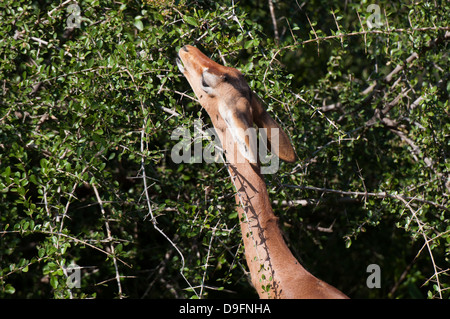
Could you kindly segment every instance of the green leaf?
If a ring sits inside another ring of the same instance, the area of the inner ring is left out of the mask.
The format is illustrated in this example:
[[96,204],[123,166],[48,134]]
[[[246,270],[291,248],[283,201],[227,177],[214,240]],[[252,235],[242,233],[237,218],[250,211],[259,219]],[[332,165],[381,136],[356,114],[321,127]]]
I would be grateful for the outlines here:
[[351,238],[347,237],[346,239],[345,246],[346,248],[350,248],[350,247],[352,243],[352,242]]
[[184,21],[189,24],[193,26],[198,27],[198,25],[197,20],[193,17],[185,15],[184,14],[183,19]]
[[54,276],[51,276],[50,281],[51,286],[55,289],[58,287],[58,277]]
[[251,41],[246,41],[244,45],[244,48],[247,49],[252,48],[250,47],[254,46],[254,40],[249,40]]
[[5,170],[2,175],[7,179],[9,179],[9,177],[11,173],[11,167],[7,166]]
[[231,213],[230,212],[229,217],[230,219],[234,219],[238,217],[238,213],[239,212],[235,211]]
[[11,284],[7,284],[4,289],[5,293],[9,294],[13,294],[15,293],[15,289]]
[[143,31],[144,27],[142,21],[140,20],[136,20],[134,21],[134,25],[139,31]]

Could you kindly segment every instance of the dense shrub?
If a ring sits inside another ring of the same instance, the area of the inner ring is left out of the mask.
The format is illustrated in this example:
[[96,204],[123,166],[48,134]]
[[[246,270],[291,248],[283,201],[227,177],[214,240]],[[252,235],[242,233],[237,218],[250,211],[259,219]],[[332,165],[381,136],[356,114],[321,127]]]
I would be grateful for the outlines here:
[[[177,142],[170,137],[177,127],[187,127],[194,137],[194,121],[201,119],[205,129],[211,123],[174,63],[178,48],[194,43],[215,60],[240,69],[291,138],[300,160],[294,164],[282,164],[278,174],[266,176],[269,192],[290,248],[311,272],[354,297],[413,298],[449,298],[449,216],[449,76],[450,4],[446,2],[409,2],[400,6],[384,0],[368,11],[369,3],[332,1],[274,2],[273,12],[265,1],[134,1],[114,2],[98,0],[71,2],[9,0],[0,4],[0,298],[51,298],[128,297],[139,298],[256,297],[247,277],[232,185],[222,164],[198,163],[175,164],[169,155]],[[379,264],[381,271],[381,288],[368,289],[366,282],[369,264]]]

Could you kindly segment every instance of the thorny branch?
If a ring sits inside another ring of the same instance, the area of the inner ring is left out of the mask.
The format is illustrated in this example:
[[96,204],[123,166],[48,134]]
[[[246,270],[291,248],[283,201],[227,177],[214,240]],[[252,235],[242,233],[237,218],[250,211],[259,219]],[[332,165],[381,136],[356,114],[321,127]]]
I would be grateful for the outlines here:
[[107,239],[110,243],[110,249],[112,257],[116,275],[116,279],[118,287],[119,298],[122,299],[123,297],[121,284],[120,279],[120,275],[117,262],[117,259],[115,255],[115,248],[113,244],[113,239],[112,237],[108,219],[106,215],[103,203],[98,191],[98,190],[95,184],[91,184],[94,191],[96,197],[101,210],[102,216],[105,221],[105,226],[107,234]]
[[423,227],[423,223],[418,219],[417,215],[417,211],[415,211],[405,199],[401,198],[399,198],[411,212],[419,228],[420,232],[424,239],[425,243],[426,246],[429,253],[432,264],[433,265],[434,273],[433,277],[435,277],[436,282],[440,299],[442,299],[442,290],[439,278],[439,271],[437,270],[437,266],[434,260],[434,257],[432,251],[429,244],[429,240],[426,235],[425,231]]
[[[431,205],[444,210],[450,211],[450,208],[445,205],[428,200],[416,197],[412,197],[400,194],[390,194],[386,192],[369,192],[349,191],[345,191],[318,187],[297,185],[283,184],[282,186],[287,188],[291,188],[316,191],[326,193],[332,193],[349,196],[366,197],[370,196],[371,197],[382,198],[380,199],[387,198],[391,198],[403,201],[407,200],[413,202],[418,202]],[[304,204],[303,202],[298,204]],[[289,202],[286,203],[289,205]]]

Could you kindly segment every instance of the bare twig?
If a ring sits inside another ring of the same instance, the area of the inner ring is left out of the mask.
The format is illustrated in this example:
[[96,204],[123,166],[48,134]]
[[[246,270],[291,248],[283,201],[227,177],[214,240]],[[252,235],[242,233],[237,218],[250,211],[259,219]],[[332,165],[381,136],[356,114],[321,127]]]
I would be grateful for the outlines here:
[[[333,16],[335,23],[337,27],[338,32],[340,35],[340,29],[338,21],[333,10],[331,12]],[[339,39],[341,40],[341,45],[343,48],[343,38]]]
[[275,13],[274,5],[273,4],[273,0],[268,0],[269,9],[271,17],[274,30],[274,35],[276,44],[279,45],[280,43],[280,39],[278,31],[277,21]]
[[[59,243],[63,228],[64,222],[64,220],[67,216],[68,210],[71,203],[71,199],[75,197],[74,194],[77,187],[78,183],[75,182],[72,188],[72,190],[70,194],[69,192],[69,197],[66,204],[63,215],[57,217],[60,218],[60,227],[58,235],[58,240],[56,244],[57,248],[59,248]],[[81,173],[80,172],[79,176],[82,176],[84,173],[89,167],[90,166],[85,166]]]
[[304,103],[309,105],[315,112],[317,112],[327,120],[334,128],[342,133],[342,132],[338,127],[335,122],[329,119],[326,115],[321,112],[320,108],[318,108],[314,106],[301,97],[300,95],[293,92],[292,92],[296,98],[300,100]]
[[52,15],[53,12],[60,9],[62,7],[71,2],[77,2],[73,0],[66,0],[66,1],[62,3],[47,13],[49,16],[53,18]]
[[450,212],[450,210],[447,206],[424,199],[416,197],[412,197],[404,195],[398,194],[390,194],[386,192],[369,192],[349,191],[345,191],[332,189],[309,186],[296,185],[286,184],[282,184],[283,187],[299,189],[305,190],[309,190],[327,193],[333,193],[342,195],[353,196],[362,196],[366,197],[367,196],[379,198],[391,198],[400,200],[404,201],[405,200],[418,202],[428,204],[445,210]]
[[204,266],[204,270],[199,296],[200,294],[200,298],[202,298],[204,285],[208,266],[208,261],[210,256],[210,252],[212,247],[212,245],[215,235],[215,233],[220,222],[220,220],[219,220],[216,225],[212,228],[212,232],[209,244],[206,258]]
[[[39,43],[39,45],[43,45],[48,47],[49,43],[49,42],[36,37],[32,37],[34,36],[30,37],[32,40]],[[67,56],[73,57],[73,55],[71,53],[64,50],[64,55],[69,55]],[[60,50],[62,50],[62,49],[56,46],[54,46]]]
[[396,68],[387,75],[384,80],[388,83],[391,82],[392,79],[394,75],[398,73],[405,68],[406,65],[409,64],[420,57],[418,55],[416,52],[414,52],[406,59],[404,64],[397,65]]
[[435,277],[438,290],[439,296],[442,300],[442,295],[440,282],[439,277],[439,272],[436,265],[432,251],[432,250],[429,244],[430,240],[427,237],[421,221],[418,219],[417,215],[417,211],[414,210],[410,205],[410,203],[413,199],[407,202],[404,198],[399,197],[398,199],[403,202],[408,209],[409,209],[413,216],[419,228],[421,234],[424,239],[426,247],[427,247],[433,267],[434,271],[434,273],[433,277]]
[[[176,250],[179,255],[181,259],[182,263],[180,270],[180,274],[189,286],[191,290],[195,293],[198,298],[199,296],[196,291],[184,275],[185,261],[184,257],[182,253],[174,242],[157,226],[157,222],[152,210],[151,205],[150,197],[148,192],[147,179],[145,168],[145,159],[142,155],[141,162],[141,168],[140,170],[143,182],[144,188],[144,192],[148,210],[148,214],[144,218],[144,220],[150,217],[150,221],[152,222],[154,229],[158,231],[172,246]],[[147,119],[144,119],[142,128],[141,133],[141,152],[143,155],[144,151],[145,130]],[[141,99],[141,103],[143,107],[143,105]]]
[[317,41],[317,44],[318,56],[320,52],[320,39],[317,34],[310,20],[308,15],[306,15],[308,21],[310,25],[315,36],[315,39],[306,40],[301,43],[304,44],[311,42]]
[[115,254],[115,248],[113,244],[113,239],[111,233],[109,224],[108,219],[106,215],[102,200],[100,196],[97,188],[95,184],[91,184],[94,191],[96,197],[101,210],[102,216],[105,221],[105,225],[107,236],[107,238],[110,244],[110,248],[114,266],[116,274],[116,282],[117,280],[119,298],[122,299],[123,297],[121,284],[120,280],[120,276],[118,268],[117,260]]
[[[361,20],[358,10],[356,10],[357,15],[361,26],[363,31],[364,32],[365,32],[364,25]],[[364,39],[365,49],[365,53],[367,53],[367,34],[364,34]]]

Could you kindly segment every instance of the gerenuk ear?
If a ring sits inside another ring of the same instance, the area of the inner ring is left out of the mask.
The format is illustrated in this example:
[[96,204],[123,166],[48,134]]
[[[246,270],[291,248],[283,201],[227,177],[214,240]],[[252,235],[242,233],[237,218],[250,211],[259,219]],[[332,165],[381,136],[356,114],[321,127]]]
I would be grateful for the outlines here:
[[227,134],[230,134],[237,146],[241,155],[251,163],[257,163],[257,142],[256,131],[252,126],[251,115],[247,114],[252,111],[247,107],[247,113],[246,110],[245,103],[241,99],[233,108],[223,103],[219,103],[218,109],[227,126]]
[[[294,150],[290,141],[287,135],[273,118],[267,112],[264,108],[262,104],[256,94],[252,93],[251,102],[253,118],[253,122],[260,128],[266,128],[267,130],[268,147],[269,147],[271,152],[275,154],[281,159],[287,162],[293,162],[296,160],[296,156]],[[275,144],[278,136],[278,145]]]

